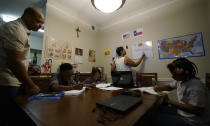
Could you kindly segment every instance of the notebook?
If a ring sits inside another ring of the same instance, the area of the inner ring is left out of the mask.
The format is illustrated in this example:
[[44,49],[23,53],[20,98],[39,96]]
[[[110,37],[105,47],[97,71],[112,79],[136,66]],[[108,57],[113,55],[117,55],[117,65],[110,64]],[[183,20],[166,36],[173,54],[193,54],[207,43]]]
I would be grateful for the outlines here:
[[130,71],[117,71],[115,72],[111,72],[112,80],[112,85],[119,87],[132,87],[134,86],[132,72]]
[[119,95],[114,96],[110,98],[106,99],[102,101],[100,101],[96,103],[98,106],[103,108],[104,109],[111,110],[121,114],[125,114],[126,113],[133,108],[141,103],[142,103],[142,101],[141,97],[128,96],[128,95],[119,94]]
[[61,99],[61,97],[65,94],[62,92],[50,92],[46,93],[40,93],[32,96],[27,99],[30,100],[35,100],[33,99],[40,100],[54,100],[58,99],[56,100]]

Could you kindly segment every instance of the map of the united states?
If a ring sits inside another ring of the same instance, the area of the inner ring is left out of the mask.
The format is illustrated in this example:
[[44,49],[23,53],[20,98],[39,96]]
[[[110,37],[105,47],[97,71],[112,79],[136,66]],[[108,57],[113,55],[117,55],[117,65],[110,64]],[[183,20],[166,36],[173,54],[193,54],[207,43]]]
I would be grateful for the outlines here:
[[162,52],[167,52],[165,53],[163,53],[162,56],[163,57],[167,56],[167,53],[170,54],[174,54],[175,56],[179,56],[178,55],[183,53],[188,52],[192,53],[191,50],[194,46],[194,42],[196,41],[197,37],[198,36],[194,36],[191,40],[188,41],[184,40],[162,40],[160,46],[160,48]]

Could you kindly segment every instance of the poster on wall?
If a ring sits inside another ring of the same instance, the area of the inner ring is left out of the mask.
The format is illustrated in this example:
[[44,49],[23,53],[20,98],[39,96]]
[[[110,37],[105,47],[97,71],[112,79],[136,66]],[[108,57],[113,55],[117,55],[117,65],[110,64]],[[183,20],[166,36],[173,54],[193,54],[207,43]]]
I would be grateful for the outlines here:
[[122,34],[122,40],[124,41],[130,38],[131,37],[131,33],[129,32]]
[[82,64],[83,62],[83,57],[78,55],[75,55],[75,64]]
[[83,56],[83,49],[77,48],[75,48],[75,55],[82,56]]
[[143,28],[141,28],[133,30],[133,37],[135,38],[143,35]]
[[61,59],[62,60],[72,60],[72,47],[70,42],[68,41],[60,40],[56,40],[55,38],[47,36],[45,42],[45,58]]
[[104,57],[108,57],[111,56],[111,50],[109,48],[108,50],[104,50]]
[[180,57],[192,57],[205,56],[205,52],[204,47],[202,33],[200,32],[201,33],[190,34],[182,36],[171,38],[160,40],[158,40],[158,47],[159,55],[159,59],[168,59]]
[[133,59],[138,59],[143,55],[141,54],[145,53],[145,56],[148,58],[153,58],[153,54],[152,41],[148,41],[144,42],[138,42],[132,45],[132,55]]
[[83,49],[77,48],[75,48],[75,62],[76,64],[80,64],[83,63]]
[[91,50],[90,48],[89,53],[88,61],[91,62],[96,62],[96,58],[95,57],[96,51],[95,50]]

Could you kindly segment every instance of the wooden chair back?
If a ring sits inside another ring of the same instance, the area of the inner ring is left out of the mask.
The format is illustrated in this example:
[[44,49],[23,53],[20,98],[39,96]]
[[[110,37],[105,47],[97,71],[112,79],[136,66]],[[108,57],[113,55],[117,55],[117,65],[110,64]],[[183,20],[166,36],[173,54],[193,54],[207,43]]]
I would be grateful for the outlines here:
[[207,82],[205,82],[208,89],[210,90],[210,73],[206,73],[205,81]]
[[139,83],[140,81],[141,86],[144,87],[155,86],[153,85],[157,84],[157,73],[136,73],[136,82]]
[[82,82],[86,79],[91,76],[91,73],[77,73],[76,75],[76,79],[80,81],[81,82]]
[[31,78],[34,83],[40,88],[40,92],[49,92],[49,86],[51,77],[50,76],[48,77],[33,77]]

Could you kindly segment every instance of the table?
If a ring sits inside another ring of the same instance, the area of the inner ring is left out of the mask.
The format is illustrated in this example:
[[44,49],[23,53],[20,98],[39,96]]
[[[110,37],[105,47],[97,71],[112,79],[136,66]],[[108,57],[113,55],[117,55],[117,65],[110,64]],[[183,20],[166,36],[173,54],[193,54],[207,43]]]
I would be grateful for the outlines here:
[[[123,91],[122,90],[114,91],[106,91],[95,88],[86,91],[79,95],[75,96],[65,96],[63,97],[59,100],[39,100],[27,101],[26,98],[22,97],[18,97],[17,102],[21,107],[31,118],[37,125],[44,126],[102,126],[102,124],[97,122],[97,117],[98,119],[99,114],[97,113],[98,109],[94,112],[93,113],[93,109],[98,107],[96,107],[96,102],[99,101],[103,100],[119,93]],[[121,116],[115,121],[108,124],[108,125],[113,126],[132,126],[136,124],[142,117],[148,111],[158,102],[159,98],[158,96],[157,96],[145,94],[142,95],[143,103],[139,105],[126,114]]]

